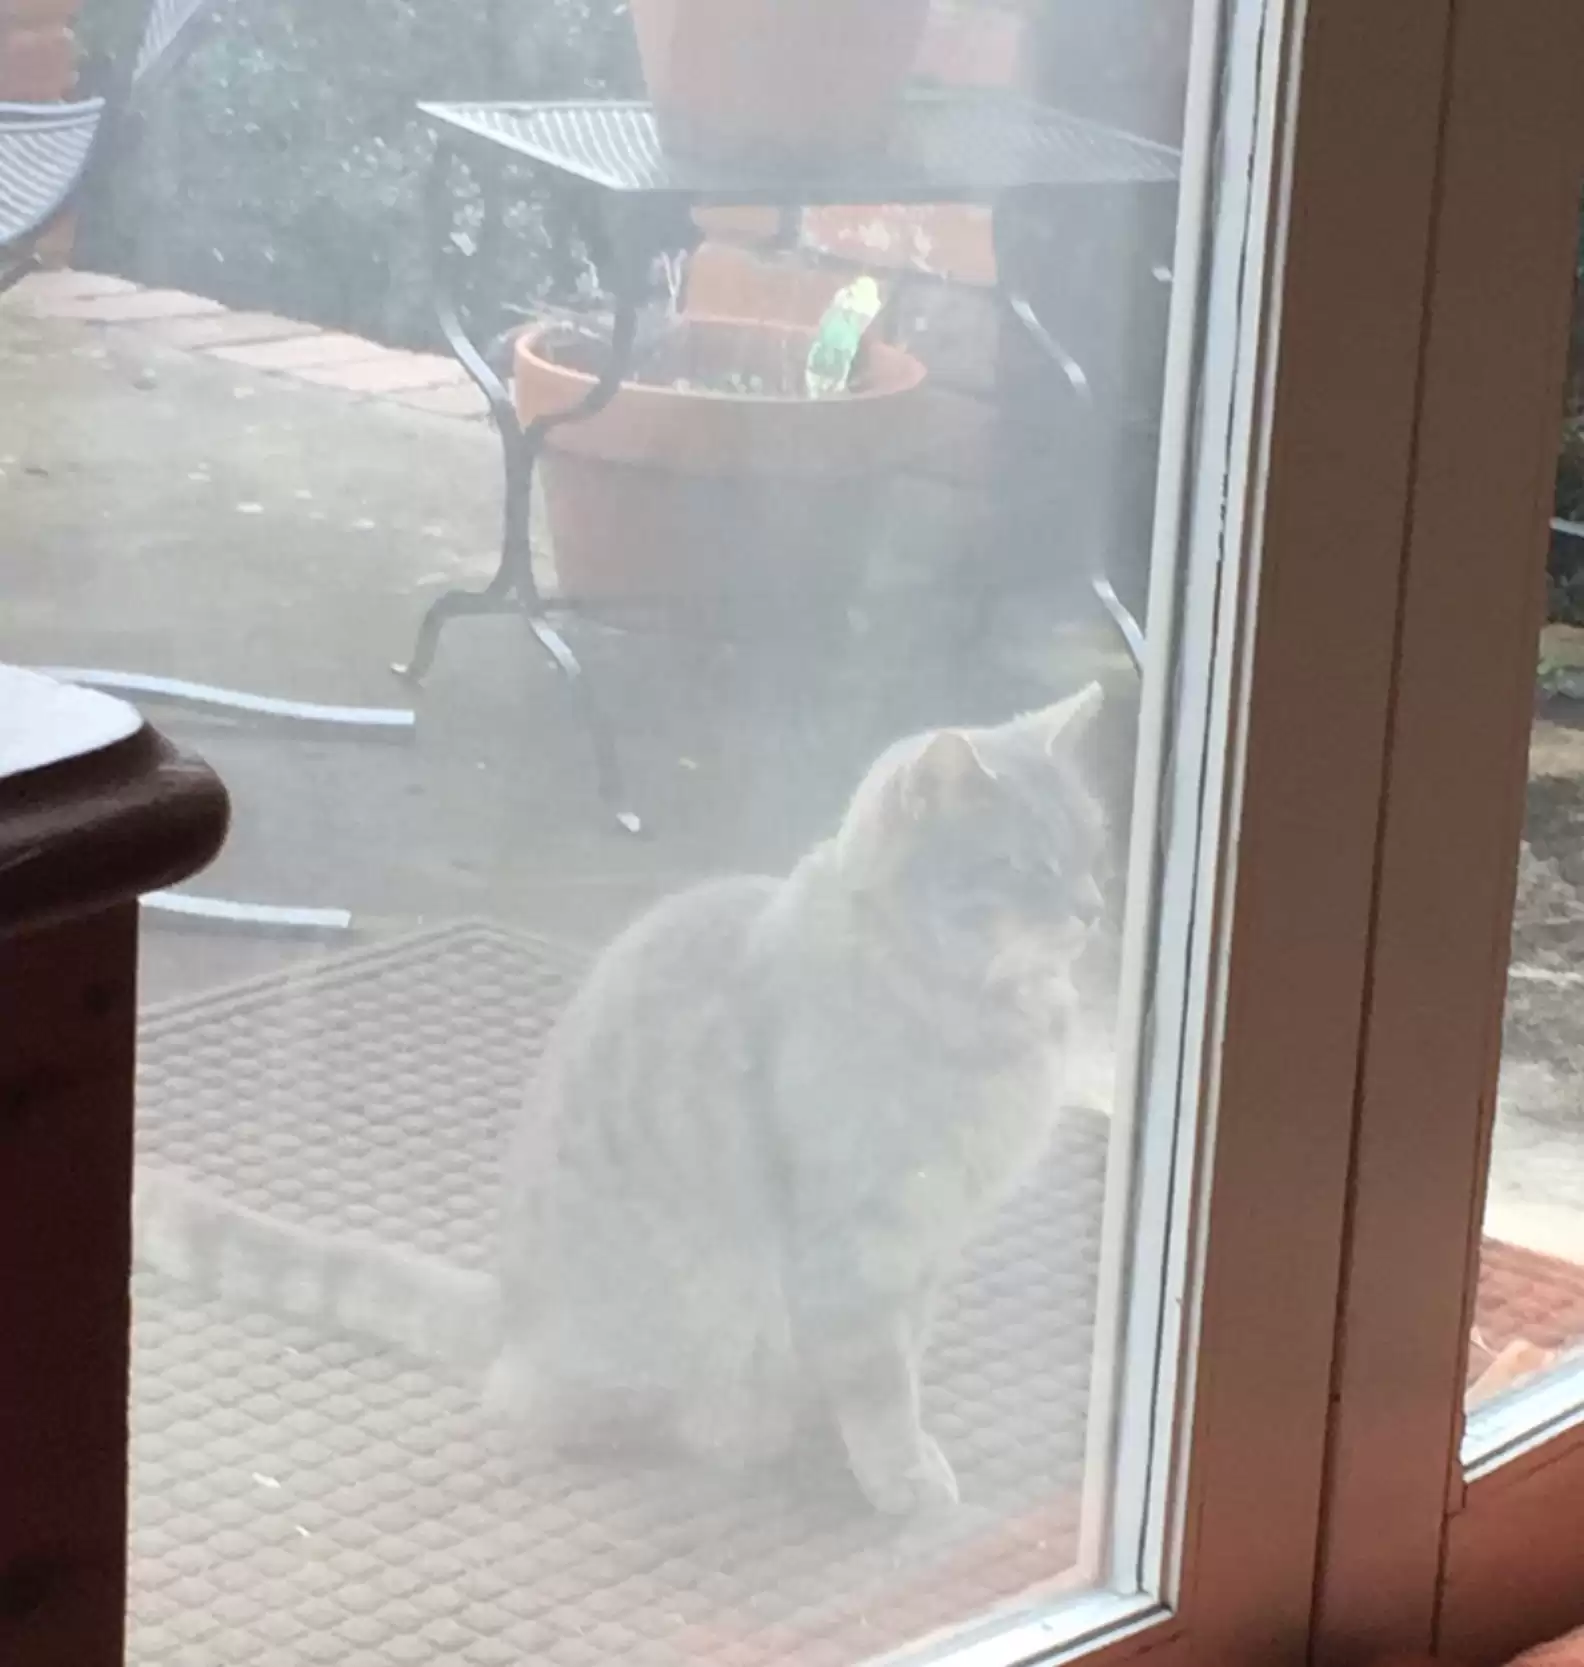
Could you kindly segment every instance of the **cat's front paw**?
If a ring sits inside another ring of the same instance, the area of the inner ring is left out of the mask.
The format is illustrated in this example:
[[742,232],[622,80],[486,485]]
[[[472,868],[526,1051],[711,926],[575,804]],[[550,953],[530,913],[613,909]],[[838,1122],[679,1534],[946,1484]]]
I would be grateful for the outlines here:
[[927,1509],[955,1505],[959,1499],[959,1490],[953,1470],[933,1438],[920,1432],[916,1446],[905,1464],[867,1460],[859,1454],[850,1454],[853,1472],[865,1497],[877,1512],[889,1515],[907,1515]]

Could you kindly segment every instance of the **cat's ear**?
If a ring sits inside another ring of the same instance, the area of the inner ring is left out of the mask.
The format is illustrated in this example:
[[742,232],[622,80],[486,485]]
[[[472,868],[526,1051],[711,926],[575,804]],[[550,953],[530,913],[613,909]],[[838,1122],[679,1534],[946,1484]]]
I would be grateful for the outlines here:
[[1099,681],[1092,681],[1070,696],[1030,716],[1047,754],[1054,756],[1071,749],[1086,733],[1103,704],[1104,692]]
[[993,789],[995,776],[985,765],[970,738],[959,730],[945,729],[933,734],[908,766],[902,781],[902,802],[909,817],[915,820],[963,807],[983,798]]

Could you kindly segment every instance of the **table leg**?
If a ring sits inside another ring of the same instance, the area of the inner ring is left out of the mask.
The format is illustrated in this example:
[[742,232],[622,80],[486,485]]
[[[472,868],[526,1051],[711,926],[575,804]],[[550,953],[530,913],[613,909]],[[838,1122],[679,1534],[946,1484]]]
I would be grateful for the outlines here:
[[523,499],[516,535],[508,528],[507,538],[521,537],[520,563],[528,583],[517,591],[536,641],[567,681],[577,700],[593,752],[597,787],[602,803],[623,831],[634,834],[643,832],[641,818],[629,804],[609,718],[576,654],[549,617],[532,577],[527,504],[533,470],[546,435],[559,425],[589,419],[610,403],[631,367],[641,298],[640,277],[624,272],[618,290],[610,356],[596,384],[581,403],[567,411],[538,418],[518,434],[524,457],[521,488]]
[[644,831],[640,816],[629,805],[610,723],[578,659],[562,635],[543,612],[529,612],[528,623],[538,643],[564,676],[578,701],[592,747],[598,792],[602,803],[623,831],[636,835]]
[[502,554],[495,574],[482,590],[448,589],[436,598],[423,616],[410,657],[392,666],[398,677],[419,682],[432,666],[443,626],[453,617],[518,611],[518,591],[525,583],[530,596],[535,596],[527,548],[528,508],[531,491],[532,457],[525,454],[524,437],[510,393],[467,333],[454,291],[455,241],[451,234],[450,178],[453,160],[450,149],[441,143],[434,158],[426,188],[425,225],[436,258],[433,275],[435,310],[441,333],[452,354],[484,394],[501,444],[504,478]]
[[484,588],[475,591],[459,587],[447,589],[434,599],[422,618],[409,660],[393,663],[392,670],[406,681],[420,682],[432,666],[444,624],[456,617],[514,613],[524,606],[539,608],[537,589],[533,584],[528,543],[528,524],[534,459],[525,455],[524,436],[512,412],[509,429],[498,419],[503,462],[503,524],[501,556],[495,573]]
[[[1061,376],[1082,410],[1091,432],[1095,432],[1104,415],[1091,380],[1079,361],[1052,332],[1038,314],[1020,281],[1019,243],[1013,232],[1019,201],[1026,212],[1036,211],[1037,199],[1025,193],[1019,199],[1003,199],[992,205],[991,227],[998,274],[997,292],[1004,307],[1048,365]],[[1099,552],[1090,553],[1088,586],[1125,648],[1136,670],[1142,672],[1146,638],[1142,625],[1115,590]]]
[[[501,555],[495,574],[481,590],[449,589],[433,600],[421,621],[411,656],[391,669],[406,680],[419,681],[432,666],[444,624],[456,617],[506,613],[523,613],[536,642],[573,690],[591,742],[600,799],[622,830],[636,834],[643,828],[639,817],[628,805],[611,726],[577,655],[550,617],[533,575],[530,518],[533,474],[546,437],[555,427],[593,417],[613,400],[632,361],[643,273],[624,263],[619,284],[611,355],[597,383],[577,406],[521,425],[511,393],[466,331],[452,287],[453,262],[442,252],[435,276],[437,318],[449,349],[486,397],[501,446],[503,469],[503,511]],[[449,152],[442,146],[436,156],[429,182],[426,217],[436,248],[445,249],[442,235],[449,224]]]
[[[999,290],[1007,308],[1052,367],[1063,376],[1075,397],[1082,403],[1088,421],[1092,424],[1098,421],[1093,389],[1081,365],[1046,328],[1027,299],[1003,279]],[[1141,625],[1117,594],[1107,574],[1096,562],[1090,574],[1090,588],[1105,614],[1119,635],[1136,670],[1143,670],[1144,634]]]

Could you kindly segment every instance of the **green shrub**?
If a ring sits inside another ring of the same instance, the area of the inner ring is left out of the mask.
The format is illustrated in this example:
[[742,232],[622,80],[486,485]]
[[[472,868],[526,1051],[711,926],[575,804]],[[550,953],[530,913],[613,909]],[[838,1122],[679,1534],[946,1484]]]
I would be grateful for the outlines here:
[[[1581,226],[1576,263],[1576,282],[1567,379],[1567,402],[1558,464],[1555,506],[1556,516],[1584,524],[1584,217]],[[1553,537],[1548,570],[1548,618],[1584,626],[1584,541],[1575,538]]]
[[[177,71],[155,89],[83,234],[86,255],[95,264],[144,281],[193,289],[237,306],[256,307],[406,344],[430,341],[428,255],[421,225],[421,197],[433,141],[414,107],[419,98],[538,98],[631,92],[636,78],[623,0],[222,0]],[[505,183],[514,204],[487,292],[473,298],[489,310],[575,289],[586,270],[563,202],[521,172]],[[143,0],[108,0],[84,22],[90,42],[118,33]],[[478,217],[477,187],[462,192],[464,211]]]

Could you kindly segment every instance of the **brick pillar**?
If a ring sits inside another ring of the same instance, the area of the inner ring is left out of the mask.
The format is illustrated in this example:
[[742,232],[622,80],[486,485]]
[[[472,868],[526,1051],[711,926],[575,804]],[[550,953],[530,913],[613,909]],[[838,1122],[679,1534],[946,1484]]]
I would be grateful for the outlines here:
[[[75,85],[77,72],[77,45],[73,27],[83,0],[0,0],[0,100],[27,103],[54,101],[69,97]],[[70,261],[75,226],[69,215],[50,229],[39,245],[41,257],[51,266],[64,266]]]
[[76,44],[73,27],[82,0],[0,0],[0,101],[43,102],[61,99],[70,93],[76,78]]
[[921,80],[953,88],[1005,90],[1026,89],[1030,71],[1025,48],[1027,9],[1008,0],[934,0],[914,74]]

